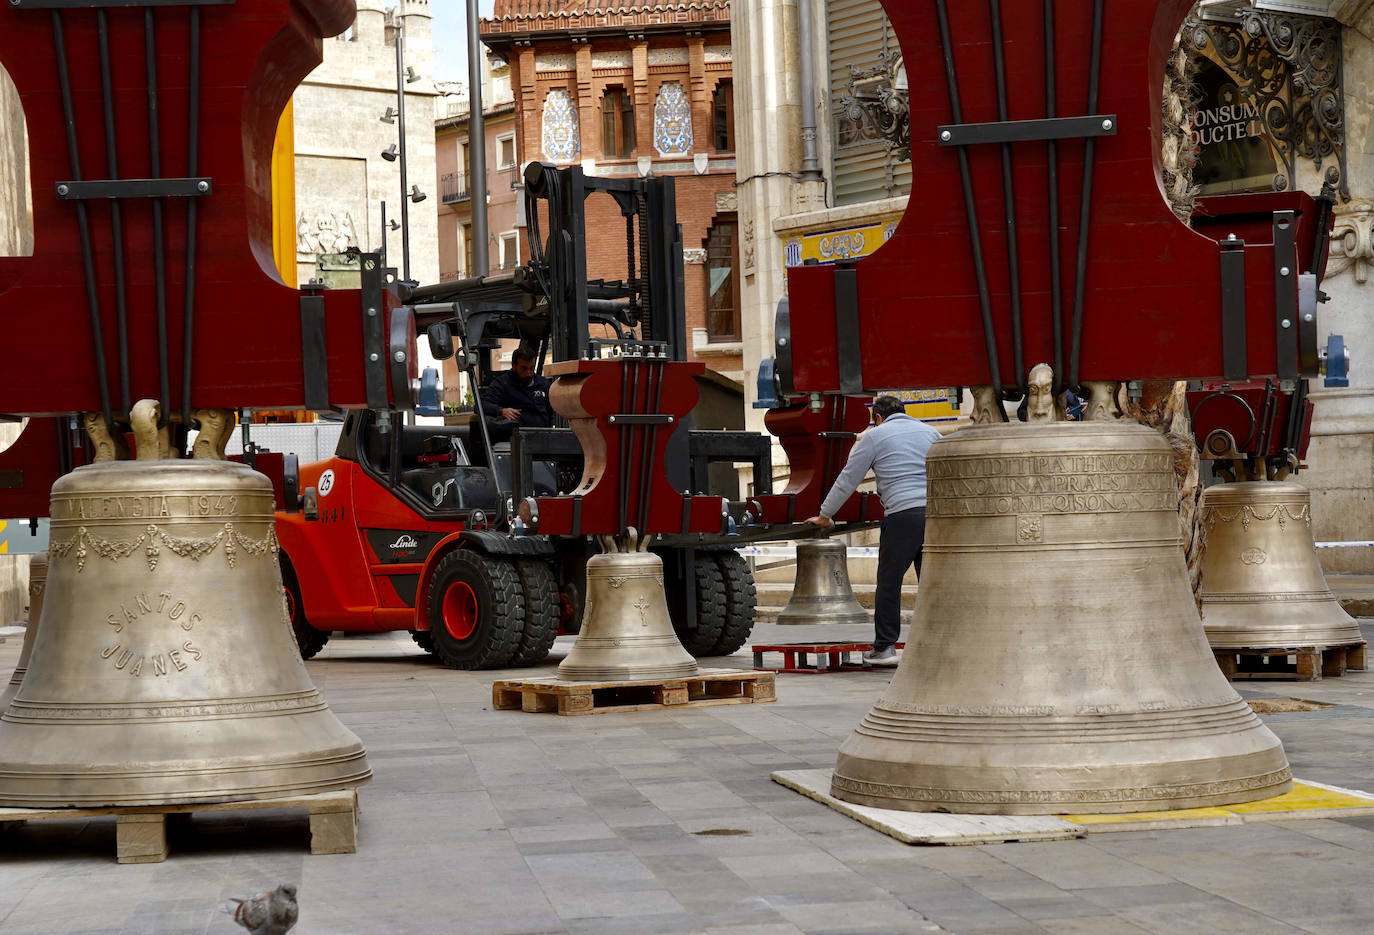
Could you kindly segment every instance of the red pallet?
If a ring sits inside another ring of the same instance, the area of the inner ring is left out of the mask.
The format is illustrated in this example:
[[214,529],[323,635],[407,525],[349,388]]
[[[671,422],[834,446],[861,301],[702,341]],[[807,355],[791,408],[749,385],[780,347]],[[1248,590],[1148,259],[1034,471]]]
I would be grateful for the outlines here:
[[[751,647],[755,669],[782,673],[824,674],[830,672],[857,671],[870,671],[879,667],[863,664],[861,656],[856,663],[850,654],[870,651],[874,648],[872,642],[822,642],[757,645]],[[774,652],[783,654],[783,665],[777,669],[763,665],[763,653]],[[808,665],[808,656],[815,656],[815,664]],[[895,643],[896,649],[904,649],[904,643]]]

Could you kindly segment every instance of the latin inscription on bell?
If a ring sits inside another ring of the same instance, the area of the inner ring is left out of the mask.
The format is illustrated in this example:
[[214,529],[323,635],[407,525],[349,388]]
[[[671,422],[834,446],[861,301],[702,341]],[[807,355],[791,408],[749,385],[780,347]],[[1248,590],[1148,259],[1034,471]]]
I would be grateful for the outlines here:
[[990,516],[1015,514],[1023,518],[1018,529],[1018,540],[1024,543],[1040,541],[1022,534],[1034,534],[1028,526],[1031,517],[1043,514],[1174,511],[1177,507],[1177,493],[1173,482],[1170,456],[1165,454],[1101,454],[1054,456],[1010,456],[931,459],[926,466],[931,483],[927,516]]
[[[100,651],[101,658],[110,662],[118,670],[137,678],[146,673],[159,677],[186,670],[190,663],[199,661],[204,653],[190,640],[185,638],[202,620],[200,614],[190,610],[186,602],[178,599],[169,590],[142,591],[119,603],[118,610],[106,615],[105,622],[117,636]],[[166,623],[176,624],[175,629],[165,627]]]

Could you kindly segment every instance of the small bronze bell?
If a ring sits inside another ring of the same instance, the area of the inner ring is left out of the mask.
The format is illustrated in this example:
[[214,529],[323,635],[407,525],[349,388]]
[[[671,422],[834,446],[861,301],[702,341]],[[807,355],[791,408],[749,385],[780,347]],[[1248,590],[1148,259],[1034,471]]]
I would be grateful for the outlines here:
[[1214,649],[1305,647],[1323,648],[1363,642],[1358,623],[1344,611],[1327,584],[1317,557],[1311,530],[1311,494],[1305,487],[1291,482],[1253,481],[1218,485],[1203,492],[1201,518],[1208,535],[1202,562],[1202,615],[1208,641]]
[[797,545],[796,574],[794,588],[788,603],[777,619],[776,623],[787,625],[812,624],[872,624],[872,616],[858,601],[854,594],[847,567],[847,549],[844,543],[834,539],[821,539],[802,542]]
[[4,712],[19,689],[24,677],[32,650],[33,643],[39,626],[47,573],[47,552],[32,555],[29,568],[29,610],[27,624],[18,661],[9,683],[0,692],[0,715]]
[[229,801],[349,788],[371,776],[361,742],[330,711],[303,667],[285,611],[274,530],[273,497],[269,479],[244,466],[216,460],[107,461],[78,468],[53,485],[48,578],[42,616],[23,683],[0,719],[0,806],[104,806]]
[[587,564],[587,585],[583,624],[573,648],[557,669],[558,678],[577,681],[657,679],[692,676],[698,672],[696,660],[683,648],[676,635],[668,613],[664,585],[662,560],[652,553],[638,551],[622,552],[616,551],[593,555]]
[[1181,549],[1171,448],[1157,431],[1135,424],[1108,422],[978,425],[938,440],[929,450],[927,522],[922,581],[904,656],[883,696],[841,748],[831,783],[834,796],[858,804],[905,810],[1013,814],[1125,812],[1223,805],[1280,795],[1292,786],[1283,746],[1231,687],[1214,662],[1194,604]]

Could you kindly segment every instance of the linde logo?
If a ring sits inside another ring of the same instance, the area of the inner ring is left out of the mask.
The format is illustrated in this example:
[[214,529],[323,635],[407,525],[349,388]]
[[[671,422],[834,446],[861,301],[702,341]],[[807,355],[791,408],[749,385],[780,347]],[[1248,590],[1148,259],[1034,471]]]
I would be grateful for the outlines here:
[[1253,103],[1227,104],[1213,109],[1196,111],[1193,115],[1193,142],[1197,145],[1204,146],[1247,138],[1254,135],[1253,121],[1257,121],[1260,116],[1259,108]]
[[394,550],[402,550],[415,549],[419,547],[419,543],[417,539],[410,535],[406,534],[399,537],[395,542],[391,543],[388,547]]

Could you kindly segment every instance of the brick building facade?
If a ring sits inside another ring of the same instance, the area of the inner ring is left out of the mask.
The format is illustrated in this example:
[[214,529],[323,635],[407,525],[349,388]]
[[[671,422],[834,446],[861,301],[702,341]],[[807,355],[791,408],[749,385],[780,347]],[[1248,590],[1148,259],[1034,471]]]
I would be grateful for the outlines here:
[[[684,236],[689,357],[736,381],[744,380],[738,294],[739,232],[735,194],[734,112],[728,0],[634,0],[496,0],[493,16],[481,24],[482,41],[509,64],[516,114],[517,148],[522,160],[581,166],[589,175],[671,175],[675,180],[678,217]],[[587,243],[589,276],[615,278],[625,276],[624,223],[611,198],[588,201],[588,230],[609,232]]]

